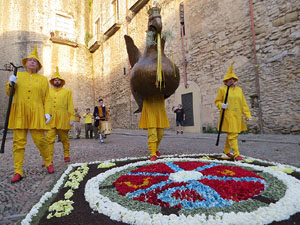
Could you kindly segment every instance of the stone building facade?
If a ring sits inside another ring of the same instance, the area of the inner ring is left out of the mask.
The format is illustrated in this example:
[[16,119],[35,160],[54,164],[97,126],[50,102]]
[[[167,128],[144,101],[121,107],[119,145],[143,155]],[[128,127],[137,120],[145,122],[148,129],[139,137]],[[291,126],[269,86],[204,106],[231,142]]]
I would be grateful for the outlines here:
[[[36,44],[38,48],[39,58],[43,66],[42,70],[38,72],[49,78],[55,73],[55,67],[58,66],[61,75],[66,81],[65,87],[72,90],[75,106],[82,107],[88,102],[90,107],[93,107],[92,76],[92,65],[91,54],[88,50],[85,44],[85,34],[89,27],[89,6],[83,1],[70,0],[56,1],[41,1],[37,0],[25,1],[9,0],[11,1],[0,0],[0,6],[1,10],[0,17],[0,49],[1,53],[0,60],[0,70],[6,64],[12,62],[20,67],[22,58],[28,56]],[[2,107],[0,109],[0,126],[3,127],[8,103],[8,98],[5,92],[5,85],[11,72],[1,71],[0,99]],[[24,69],[19,70],[24,72]]]
[[[296,0],[223,0],[158,0],[161,10],[163,29],[169,33],[164,53],[180,68],[181,81],[176,93],[166,100],[167,113],[173,130],[175,123],[175,116],[171,108],[181,102],[187,110],[188,123],[184,130],[188,132],[202,132],[216,127],[218,122],[218,111],[213,103],[224,76],[232,61],[235,61],[234,72],[239,78],[238,84],[243,90],[254,119],[248,125],[252,132],[300,134],[300,2]],[[38,45],[41,60],[44,66],[42,73],[49,78],[54,71],[55,65],[59,66],[62,76],[66,79],[67,85],[73,92],[75,105],[83,112],[86,107],[93,107],[98,98],[103,98],[110,111],[113,127],[137,129],[140,114],[133,114],[137,107],[130,92],[129,82],[130,78],[130,68],[124,38],[125,34],[131,36],[138,48],[144,52],[148,19],[147,8],[153,2],[148,0],[99,0],[77,1],[71,0],[39,1],[33,0],[26,2],[13,0],[9,1],[0,0],[2,11],[0,15],[0,49],[2,53],[0,57],[0,66],[10,61],[20,62],[21,58],[29,54],[34,44]],[[2,106],[7,104],[4,86],[10,73],[0,71],[2,84],[0,88]],[[3,106],[0,111],[0,120],[3,125],[6,110]]]

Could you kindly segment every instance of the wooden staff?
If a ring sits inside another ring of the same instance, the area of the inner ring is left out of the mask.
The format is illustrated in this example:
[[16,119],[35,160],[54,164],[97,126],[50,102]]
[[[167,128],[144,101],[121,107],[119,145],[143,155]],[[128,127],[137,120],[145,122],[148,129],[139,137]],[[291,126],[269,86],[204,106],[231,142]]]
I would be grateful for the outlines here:
[[[11,86],[9,98],[8,108],[7,110],[5,122],[3,134],[1,148],[0,153],[4,153],[4,150],[6,138],[8,128],[8,124],[9,118],[12,102],[15,89],[14,85],[16,84],[13,82],[12,81]],[[14,71],[14,75],[17,76],[17,70],[23,66],[16,67],[13,63],[9,63],[12,65]]]
[[[222,111],[222,113],[220,123],[219,128],[216,144],[217,147],[219,143],[219,141],[221,131],[224,118],[225,110],[224,108]],[[227,88],[226,94],[224,102],[225,105],[227,103],[228,93],[229,93],[229,89],[231,86],[232,85],[228,85]]]

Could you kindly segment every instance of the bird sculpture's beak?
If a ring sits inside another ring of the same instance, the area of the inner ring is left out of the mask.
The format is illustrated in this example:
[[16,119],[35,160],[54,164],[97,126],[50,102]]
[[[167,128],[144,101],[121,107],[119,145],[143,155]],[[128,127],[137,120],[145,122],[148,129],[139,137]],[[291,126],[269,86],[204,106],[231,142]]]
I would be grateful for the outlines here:
[[154,17],[149,25],[150,29],[151,30],[155,32],[160,33],[161,33],[162,29],[162,22],[160,17],[155,17],[155,19]]

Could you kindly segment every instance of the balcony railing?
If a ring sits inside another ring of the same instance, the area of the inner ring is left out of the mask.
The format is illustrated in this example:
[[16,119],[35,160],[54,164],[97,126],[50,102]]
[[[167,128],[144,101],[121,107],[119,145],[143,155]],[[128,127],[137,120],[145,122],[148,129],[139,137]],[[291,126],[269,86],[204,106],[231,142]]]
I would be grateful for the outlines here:
[[114,34],[119,28],[120,30],[121,25],[118,20],[116,15],[114,15],[108,19],[103,25],[103,27],[104,35],[108,38]]
[[53,32],[50,32],[50,40],[54,43],[60,44],[67,45],[74,47],[78,47],[78,45],[75,40],[75,36],[61,31],[57,31]]
[[103,34],[102,36],[101,34],[100,38],[97,38],[98,35],[94,35],[92,39],[88,42],[88,47],[89,51],[93,53],[94,52],[100,47],[103,42],[104,38]]
[[135,13],[136,13],[142,8],[150,1],[148,0],[130,0],[129,9],[130,10]]

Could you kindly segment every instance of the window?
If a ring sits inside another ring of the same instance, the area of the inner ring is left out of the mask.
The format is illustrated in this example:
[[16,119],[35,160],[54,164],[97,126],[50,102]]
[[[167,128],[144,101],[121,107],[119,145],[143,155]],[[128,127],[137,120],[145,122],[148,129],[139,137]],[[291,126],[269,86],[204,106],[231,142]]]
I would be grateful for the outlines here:
[[118,23],[119,19],[119,7],[118,0],[114,0],[112,3],[112,15],[114,18],[114,23]]
[[64,39],[67,39],[71,41],[75,41],[75,28],[74,19],[69,15],[65,13],[61,12],[56,12],[55,21],[55,36],[58,36]]
[[100,24],[100,17],[99,17],[94,24],[93,35],[93,36],[97,38],[98,41],[100,38],[100,31],[101,31],[100,27],[101,29]]
[[107,20],[103,23],[102,29],[103,33],[106,37],[107,38],[111,37],[121,26],[121,24],[119,24],[119,2],[118,0],[114,0],[111,2],[110,9]]

